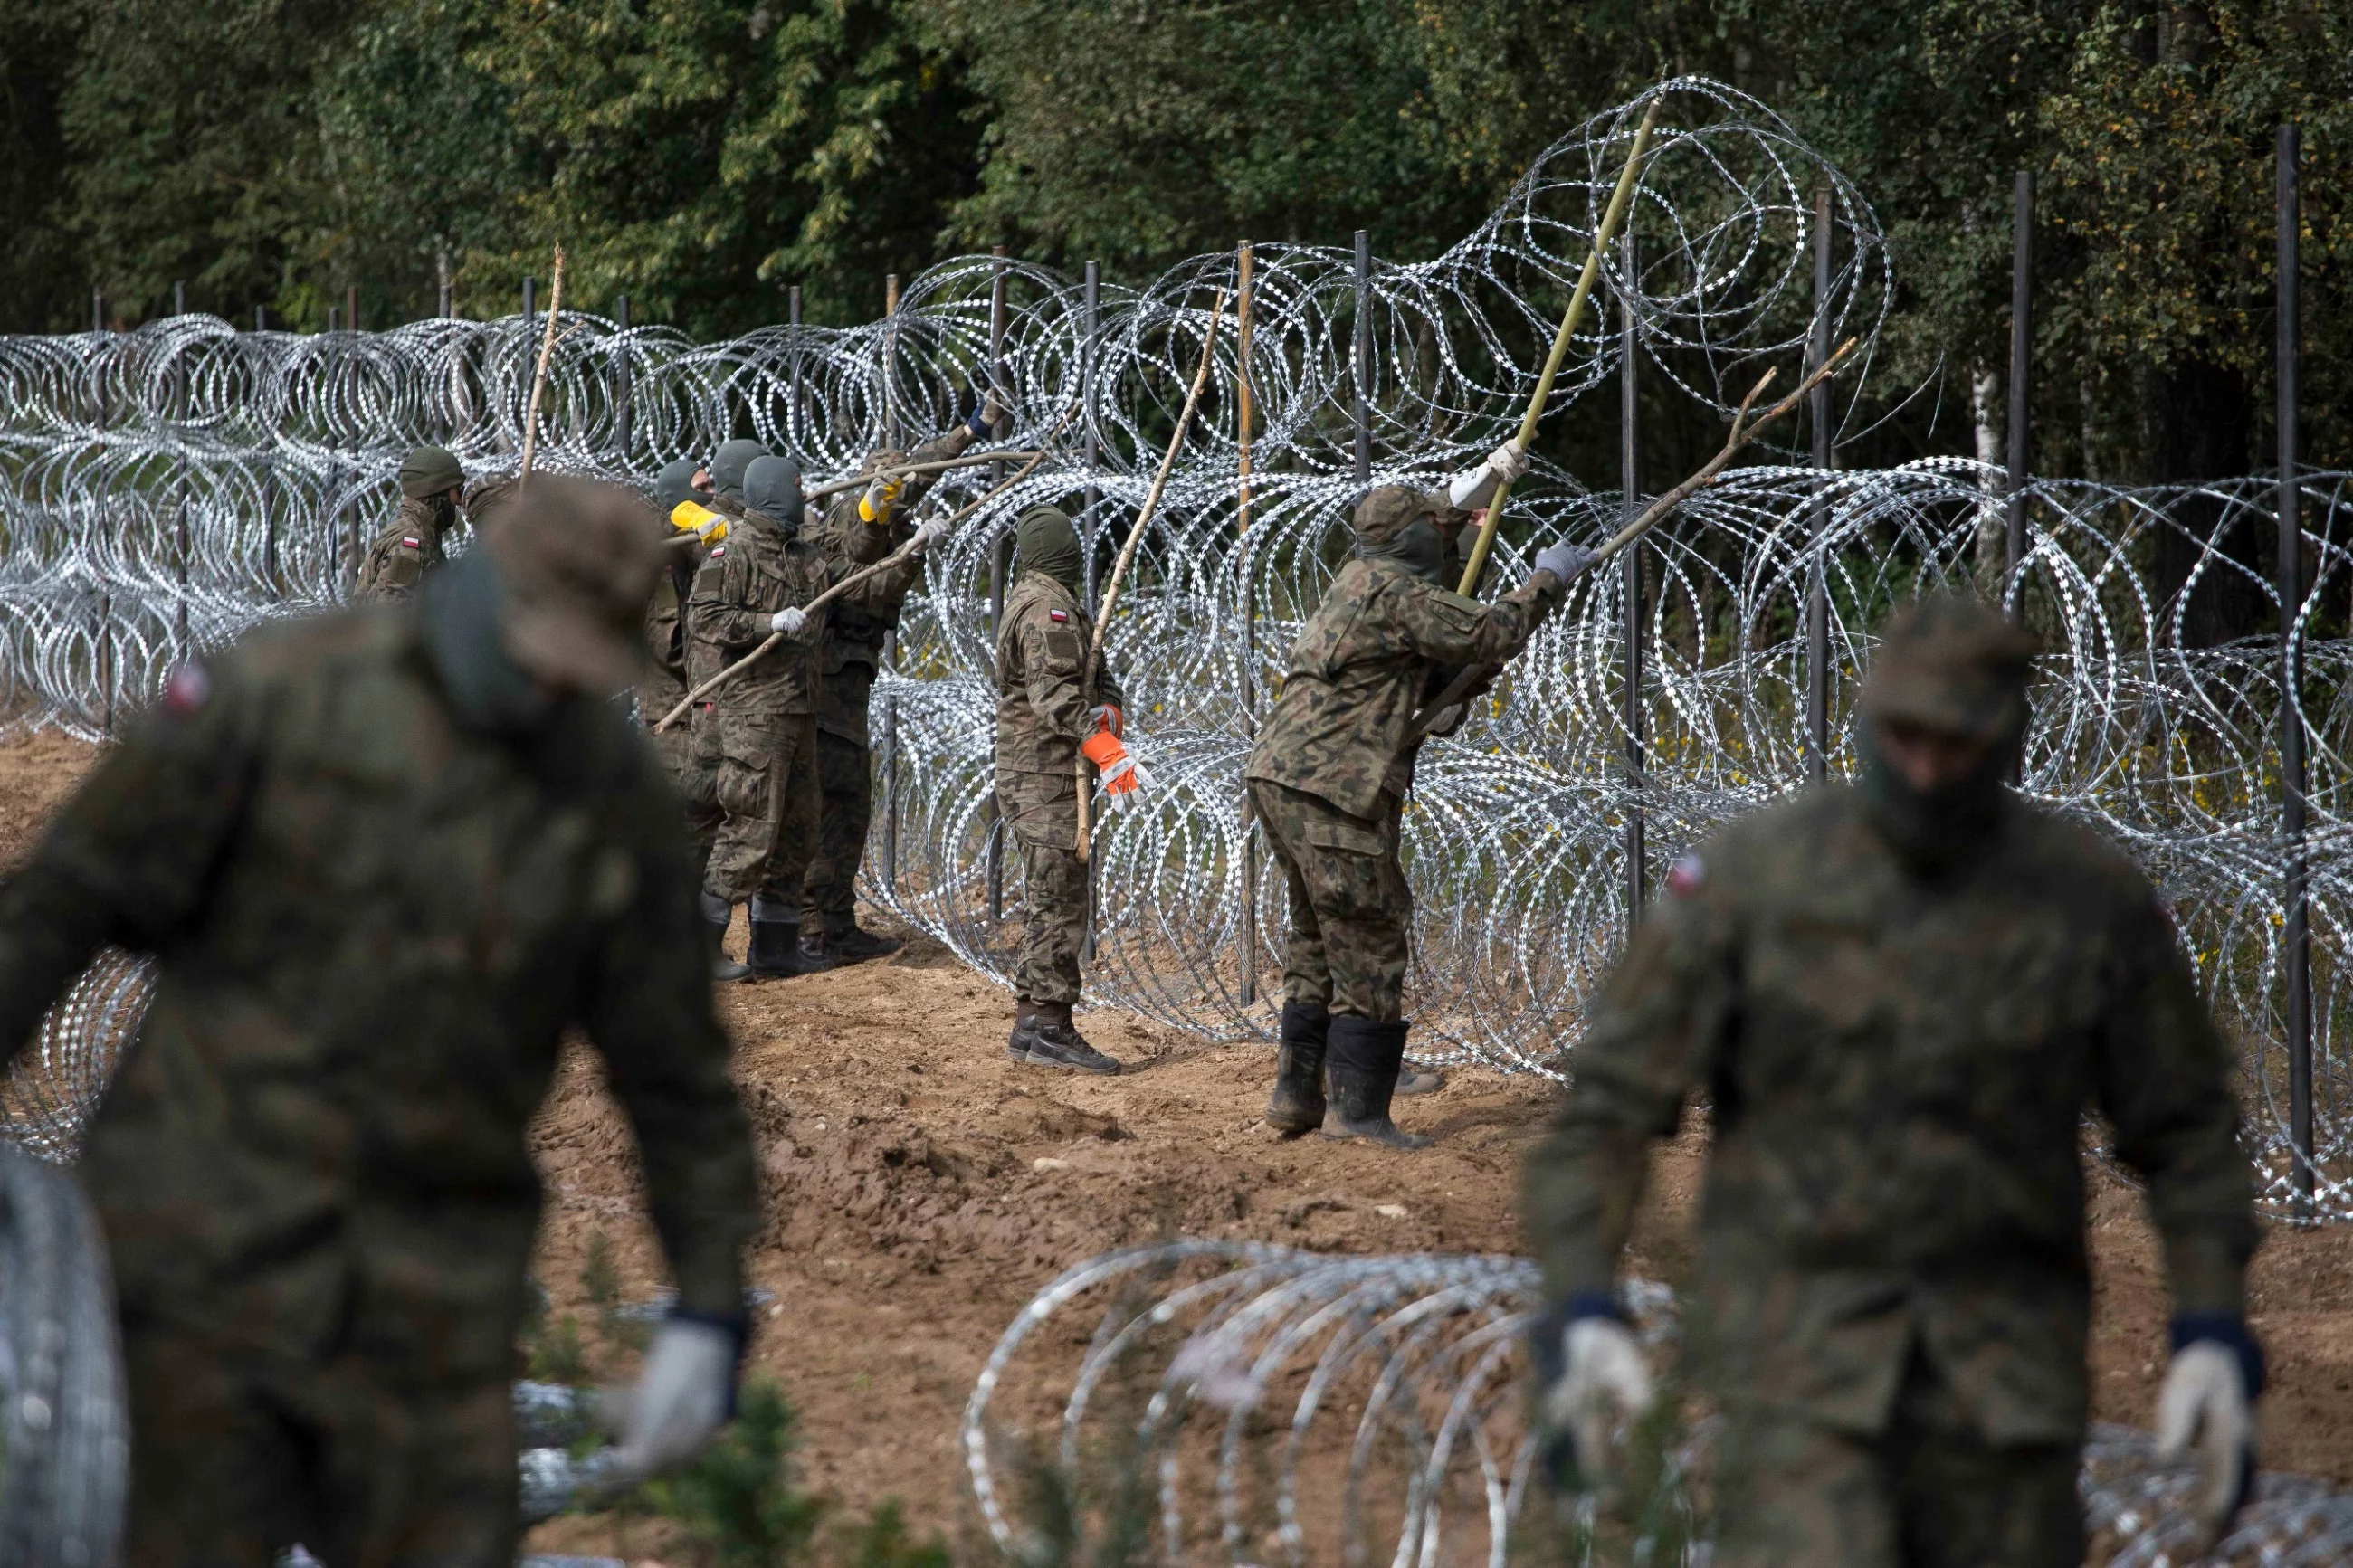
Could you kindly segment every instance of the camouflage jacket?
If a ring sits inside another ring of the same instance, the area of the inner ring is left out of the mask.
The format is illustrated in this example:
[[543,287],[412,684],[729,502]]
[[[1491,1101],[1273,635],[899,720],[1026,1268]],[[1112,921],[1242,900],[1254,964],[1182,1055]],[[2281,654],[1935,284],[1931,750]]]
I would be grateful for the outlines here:
[[670,545],[670,556],[648,605],[644,624],[645,645],[649,658],[635,688],[639,719],[649,726],[659,721],[687,693],[687,650],[684,610],[699,563],[697,547]]
[[996,649],[995,674],[998,690],[996,764],[998,776],[1027,773],[1074,776],[1079,744],[1094,731],[1087,717],[1092,707],[1107,703],[1125,708],[1126,697],[1101,655],[1092,684],[1082,680],[1081,666],[1092,634],[1092,619],[1060,583],[1039,571],[1022,573],[1006,603]]
[[1525,1208],[1529,1234],[1556,1298],[1607,1289],[1643,1182],[1646,1141],[1672,1133],[1687,1096],[1704,1092],[1714,1106],[1714,1141],[1702,1202],[1695,1339],[1704,1376],[1722,1398],[1758,1400],[1862,1433],[1883,1427],[1914,1342],[1922,1345],[1994,1442],[2073,1441],[2086,1416],[2087,1271],[2081,1137],[2085,1110],[2096,1108],[2113,1127],[2116,1153],[2146,1177],[2179,1310],[2241,1310],[2243,1267],[2256,1239],[2227,1052],[2213,1029],[2166,910],[2137,868],[2092,832],[2011,799],[1982,857],[1947,879],[1921,880],[1872,827],[1862,795],[1842,785],[1809,792],[1740,821],[1680,861],[1598,1002],[1556,1130],[1530,1160]]
[[353,594],[355,601],[377,601],[402,598],[412,593],[427,574],[446,561],[443,531],[456,522],[450,508],[434,499],[404,499],[392,522],[371,542],[364,557]]
[[1394,560],[1357,558],[1345,564],[1293,647],[1289,673],[1249,759],[1245,777],[1272,781],[1320,796],[1354,816],[1375,817],[1384,792],[1401,796],[1410,784],[1418,746],[1407,735],[1422,704],[1463,664],[1498,664],[1519,651],[1562,596],[1556,586],[1524,585],[1489,605],[1420,581]]
[[705,943],[675,798],[653,752],[607,701],[572,698],[532,737],[485,736],[455,721],[411,610],[386,605],[265,627],[208,664],[178,671],[166,696],[61,809],[29,862],[0,887],[0,1039],[12,1056],[95,950],[108,942],[156,955],[153,1006],[95,1121],[81,1170],[110,1236],[125,1316],[152,1313],[283,1356],[313,1357],[362,1302],[415,1323],[417,1344],[380,1348],[499,1377],[510,1364],[541,1197],[524,1132],[549,1086],[566,1031],[586,1030],[637,1133],[650,1210],[685,1303],[709,1312],[741,1310],[742,1248],[759,1223],[751,1143],[711,1000]]
[[[698,685],[767,639],[773,613],[788,606],[806,605],[859,565],[881,559],[889,547],[883,531],[861,526],[841,541],[799,535],[788,540],[758,514],[744,513],[741,521],[731,521],[727,540],[712,547],[695,574],[686,609],[687,679]],[[829,605],[810,618],[795,638],[768,654],[709,696],[714,708],[789,714],[814,713]]]
[[[905,595],[922,574],[921,560],[911,560],[840,602],[831,619],[825,667],[828,675],[849,663],[864,663],[871,670],[878,668],[885,637],[897,626]],[[920,474],[905,480],[891,513],[887,554],[913,537],[914,509],[939,477]],[[961,456],[976,439],[968,426],[960,424],[905,454],[907,463],[938,461]],[[862,524],[859,509],[863,491],[851,489],[831,497],[826,519],[826,533],[845,538]],[[828,728],[820,710],[820,728]]]

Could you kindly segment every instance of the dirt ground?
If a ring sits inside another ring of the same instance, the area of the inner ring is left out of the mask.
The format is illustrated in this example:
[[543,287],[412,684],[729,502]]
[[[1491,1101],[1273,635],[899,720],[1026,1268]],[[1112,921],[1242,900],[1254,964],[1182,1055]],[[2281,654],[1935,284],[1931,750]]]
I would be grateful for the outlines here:
[[[1486,1072],[1460,1072],[1440,1095],[1405,1103],[1399,1120],[1440,1142],[1410,1158],[1314,1139],[1282,1142],[1257,1121],[1272,1063],[1267,1047],[1205,1042],[1104,1010],[1082,1016],[1090,1037],[1132,1068],[1117,1079],[1082,1079],[1013,1066],[1003,1057],[1008,996],[921,939],[896,958],[802,979],[725,988],[721,999],[761,1149],[769,1223],[752,1266],[755,1283],[775,1297],[758,1321],[752,1356],[784,1384],[800,1414],[806,1480],[855,1511],[896,1496],[918,1529],[956,1532],[966,1516],[956,1424],[989,1349],[1036,1290],[1072,1261],[1119,1245],[1178,1235],[1246,1238],[1340,1252],[1515,1250],[1518,1163],[1546,1119],[1549,1088]],[[2254,1268],[2253,1316],[2274,1368],[2264,1414],[2266,1466],[2353,1481],[2353,1226],[2273,1231]],[[607,1237],[627,1299],[649,1297],[661,1282],[627,1134],[587,1053],[573,1053],[533,1132],[550,1202],[535,1270],[559,1311],[596,1319],[582,1277],[595,1235]],[[2168,1313],[2157,1247],[2135,1193],[2095,1169],[2092,1214],[2096,1298],[2093,1354],[2098,1417],[2149,1424]],[[0,863],[15,859],[90,756],[90,748],[51,736],[0,741]],[[1704,1152],[1695,1132],[1662,1150],[1634,1266],[1671,1283],[1687,1271],[1685,1228]],[[606,1521],[560,1521],[533,1533],[540,1549],[603,1552],[620,1546]],[[628,1357],[590,1331],[591,1362],[617,1376]]]

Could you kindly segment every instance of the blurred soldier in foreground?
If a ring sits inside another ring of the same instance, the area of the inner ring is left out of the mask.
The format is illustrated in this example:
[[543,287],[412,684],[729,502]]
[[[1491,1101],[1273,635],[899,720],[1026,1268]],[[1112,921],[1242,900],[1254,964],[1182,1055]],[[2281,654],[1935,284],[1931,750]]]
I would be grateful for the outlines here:
[[[817,706],[817,772],[821,792],[818,835],[804,883],[800,942],[808,955],[854,963],[896,952],[901,942],[866,931],[855,922],[856,879],[867,843],[872,799],[869,702],[886,639],[897,626],[905,596],[923,571],[921,554],[910,552],[906,560],[861,584],[833,605],[822,649]],[[849,558],[853,539],[862,527],[887,531],[886,553],[911,542],[917,531],[911,516],[934,479],[929,475],[890,475],[891,469],[957,457],[988,432],[995,407],[984,399],[965,423],[904,454],[884,449],[870,455],[861,471],[874,478],[862,490],[839,492],[828,507],[821,540],[829,552]]]
[[98,1118],[80,1170],[105,1226],[120,1300],[134,1435],[130,1564],[264,1564],[298,1541],[332,1564],[424,1563],[505,1568],[515,1555],[517,1474],[510,1385],[540,1195],[523,1136],[571,1026],[586,1031],[637,1132],[651,1214],[674,1272],[681,1307],[653,1337],[624,1446],[633,1472],[680,1461],[705,1441],[727,1412],[745,1331],[740,1249],[757,1224],[751,1148],[711,1000],[691,874],[658,762],[606,699],[636,674],[641,614],[659,563],[642,500],[612,486],[541,476],[470,552],[405,604],[269,626],[215,660],[176,671],[160,705],[63,808],[31,861],[0,889],[0,1039],[16,1050],[94,951],[109,942],[157,955],[154,1003]]
[[[710,551],[694,580],[686,612],[690,683],[698,685],[777,634],[786,640],[710,694],[692,712],[696,763],[713,772],[721,820],[703,878],[705,920],[723,934],[735,903],[750,902],[747,964],[720,963],[722,978],[767,978],[821,973],[832,961],[805,954],[799,946],[801,890],[817,826],[818,801],[814,718],[819,648],[829,607],[811,616],[803,609],[854,564],[802,534],[805,508],[798,467],[788,460],[762,456],[744,470],[742,520]],[[861,524],[843,545],[859,565],[881,559],[888,545],[881,529]],[[726,475],[715,472],[723,497]]]
[[1608,1479],[1612,1427],[1651,1401],[1650,1372],[1613,1297],[1613,1272],[1639,1205],[1651,1140],[1674,1134],[1687,1096],[1706,1093],[1715,1122],[1702,1218],[1693,1345],[1698,1381],[1727,1419],[1719,1458],[1720,1568],[2077,1568],[2085,1549],[2075,1487],[2086,1411],[2087,1275],[2080,1132],[2087,1106],[2107,1117],[2118,1156],[2145,1176],[2174,1295],[2173,1360],[2160,1403],[2160,1438],[2174,1452],[2197,1445],[2201,1523],[2219,1532],[2253,1474],[2253,1415],[2263,1363],[2243,1321],[2243,1272],[2256,1238],[2229,1067],[2164,904],[2129,861],[2094,834],[2021,800],[2004,787],[2022,744],[2031,640],[1981,604],[1938,597],[1905,611],[1889,626],[1862,695],[1860,785],[1813,788],[1736,824],[1678,861],[1596,1009],[1556,1129],[1530,1163],[1525,1212],[1556,1310],[1535,1344],[1547,1417],[1589,1484]]
[[460,517],[459,502],[466,479],[458,459],[444,448],[420,446],[405,458],[398,472],[403,500],[392,522],[371,542],[364,557],[353,590],[354,601],[396,599],[413,593],[427,574],[442,565],[447,558],[446,536],[457,527]]
[[1093,625],[1079,601],[1083,584],[1081,542],[1070,518],[1051,506],[1037,506],[1017,521],[1017,579],[1005,605],[994,664],[998,692],[995,785],[1000,815],[1022,856],[1026,923],[1015,963],[1016,1016],[1007,1055],[1018,1063],[1100,1074],[1116,1074],[1121,1064],[1094,1048],[1077,1030],[1071,1013],[1082,990],[1079,959],[1089,912],[1087,868],[1077,854],[1077,763],[1082,753],[1100,771],[1107,801],[1116,808],[1132,803],[1149,781],[1123,745],[1124,692],[1100,655],[1092,672],[1085,669]]
[[[645,615],[644,639],[649,658],[635,684],[638,711],[686,805],[686,824],[699,883],[719,826],[715,769],[702,765],[695,754],[692,726],[682,722],[657,733],[650,730],[686,696],[688,662],[684,609],[697,571],[709,545],[678,542],[685,536],[666,526],[656,531],[665,542],[664,560]],[[690,478],[697,468],[690,458],[667,464],[656,479],[656,504],[666,520],[681,502],[705,503],[708,498],[692,487]]]
[[1328,1138],[1366,1138],[1397,1149],[1420,1149],[1429,1139],[1399,1131],[1389,1116],[1409,1031],[1401,1000],[1412,905],[1399,860],[1400,812],[1420,745],[1414,719],[1464,664],[1498,665],[1517,653],[1560,600],[1562,585],[1590,563],[1588,552],[1562,543],[1542,552],[1526,583],[1492,605],[1456,595],[1442,584],[1449,527],[1459,526],[1458,493],[1491,489],[1497,478],[1516,478],[1525,464],[1508,445],[1445,490],[1376,488],[1355,510],[1356,549],[1294,644],[1283,686],[1246,767],[1251,805],[1288,882],[1291,923],[1277,1078],[1264,1120],[1287,1136],[1321,1129]]

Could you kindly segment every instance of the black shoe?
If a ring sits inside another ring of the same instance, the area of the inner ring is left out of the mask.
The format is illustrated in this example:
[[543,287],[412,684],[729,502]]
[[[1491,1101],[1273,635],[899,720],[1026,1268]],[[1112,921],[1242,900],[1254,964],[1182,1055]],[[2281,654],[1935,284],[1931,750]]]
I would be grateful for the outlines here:
[[754,919],[751,923],[748,974],[754,979],[791,977],[826,972],[837,965],[823,956],[812,957],[801,951],[798,921]]
[[1020,1059],[1030,1065],[1104,1076],[1119,1074],[1122,1064],[1094,1049],[1071,1023],[1070,1004],[1033,1004],[1028,1020],[1018,1020],[1010,1045],[1020,1044],[1025,1053]]
[[1380,1024],[1345,1014],[1332,1018],[1325,1068],[1329,1084],[1329,1104],[1322,1130],[1327,1139],[1361,1139],[1398,1150],[1418,1150],[1428,1146],[1430,1139],[1403,1131],[1391,1121],[1389,1112],[1409,1026],[1404,1022]]
[[1036,1042],[1036,1006],[1026,1000],[1017,998],[1015,1022],[1008,1037],[1006,1055],[1012,1060],[1027,1064],[1030,1047]]
[[750,978],[751,971],[747,966],[730,958],[723,950],[723,942],[733,913],[733,905],[708,892],[702,894],[703,920],[711,934],[712,974],[715,981],[725,983],[741,982]]
[[1282,1012],[1276,1081],[1262,1119],[1285,1137],[1297,1137],[1314,1131],[1323,1123],[1327,1107],[1323,1078],[1331,1018],[1326,1011],[1287,1003]]
[[839,963],[855,963],[890,955],[902,949],[904,942],[864,931],[853,919],[825,921],[804,914],[801,951],[809,956],[828,958]]

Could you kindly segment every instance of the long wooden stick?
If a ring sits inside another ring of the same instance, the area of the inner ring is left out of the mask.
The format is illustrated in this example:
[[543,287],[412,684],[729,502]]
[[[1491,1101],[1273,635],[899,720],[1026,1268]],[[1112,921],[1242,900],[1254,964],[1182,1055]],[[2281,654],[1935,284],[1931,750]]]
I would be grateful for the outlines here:
[[[699,700],[744,670],[786,640],[782,633],[772,633],[755,647],[688,692],[652,729],[657,734],[665,731]],[[1051,452],[1055,439],[1075,413],[1079,405],[1073,403],[1021,468],[949,519],[951,530],[1001,493],[1024,480]],[[854,585],[917,554],[913,539],[882,561],[866,566],[821,593],[802,609],[809,615]]]
[[565,268],[565,253],[559,241],[554,249],[548,313],[527,406],[526,424],[517,488],[519,493],[526,484],[533,469],[536,434],[543,393],[557,333]]
[[[1102,601],[1098,607],[1087,656],[1082,667],[1082,689],[1090,709],[1093,706],[1094,673],[1127,569],[1157,507],[1205,386],[1211,364],[1216,336],[1229,300],[1227,290],[1219,290],[1205,336],[1200,361],[1168,447],[1145,500],[1115,562]],[[1076,854],[1082,864],[1088,859],[1092,781],[1089,763],[1082,751],[1074,762],[1077,788]]]
[[[1798,388],[1750,421],[1749,409],[1777,374],[1769,367],[1737,409],[1725,446],[1702,468],[1645,508],[1642,513],[1598,548],[1592,566],[1599,567],[1630,546],[1700,489],[1714,482],[1732,458],[1768,425],[1785,416],[1841,365],[1858,340],[1851,338],[1808,376]],[[1409,742],[1422,736],[1440,721],[1448,708],[1461,702],[1475,684],[1493,676],[1500,666],[1474,665],[1465,667],[1418,716],[1408,733]]]
[[[1625,216],[1663,98],[1655,95],[1648,105],[1577,284],[1527,406],[1513,445],[1524,456],[1533,446],[1542,413],[1598,279],[1606,251]],[[1462,595],[1472,595],[1488,557],[1511,488],[1510,480],[1497,482],[1457,591]]]
[[808,500],[816,500],[869,484],[879,475],[916,476],[946,471],[959,468],[1035,457],[1035,452],[1009,450],[992,450],[952,458],[894,466],[870,473],[861,473],[811,488],[805,492]]

